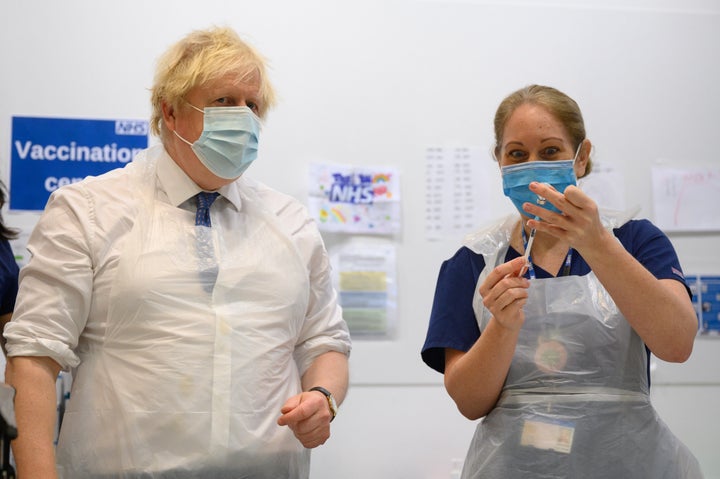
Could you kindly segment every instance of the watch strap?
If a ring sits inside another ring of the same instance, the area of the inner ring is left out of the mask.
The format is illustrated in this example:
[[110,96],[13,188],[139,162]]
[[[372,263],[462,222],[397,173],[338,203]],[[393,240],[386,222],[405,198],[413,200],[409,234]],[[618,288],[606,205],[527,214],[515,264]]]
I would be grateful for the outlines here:
[[330,410],[332,415],[330,422],[332,422],[337,415],[337,405],[334,397],[331,392],[324,388],[319,386],[316,386],[309,389],[309,391],[317,391],[321,393],[326,397],[328,404]]

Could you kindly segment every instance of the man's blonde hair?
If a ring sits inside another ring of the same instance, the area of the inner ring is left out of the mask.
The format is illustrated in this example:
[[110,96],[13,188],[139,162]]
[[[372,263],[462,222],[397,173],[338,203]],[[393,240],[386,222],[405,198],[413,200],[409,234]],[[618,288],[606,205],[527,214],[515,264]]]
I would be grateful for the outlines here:
[[258,114],[262,119],[275,102],[275,94],[267,75],[265,59],[251,46],[242,40],[232,29],[225,27],[216,27],[211,29],[194,31],[172,46],[159,58],[151,93],[152,114],[150,122],[151,131],[156,135],[161,136],[163,131],[163,117],[162,104],[166,102],[177,108],[188,91],[195,87],[220,78],[230,73],[236,73],[240,81],[255,79],[259,82],[259,109]]

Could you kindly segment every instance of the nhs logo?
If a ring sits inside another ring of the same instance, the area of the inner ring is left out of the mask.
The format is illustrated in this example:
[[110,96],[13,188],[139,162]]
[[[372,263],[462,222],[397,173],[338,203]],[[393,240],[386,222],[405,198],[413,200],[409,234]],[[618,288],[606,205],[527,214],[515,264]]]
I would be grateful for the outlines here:
[[124,135],[147,136],[149,130],[147,121],[127,120],[116,120],[115,123],[115,135]]
[[327,194],[330,202],[337,203],[366,204],[372,204],[374,197],[372,179],[371,175],[357,174],[344,175],[339,173],[333,173],[333,182]]

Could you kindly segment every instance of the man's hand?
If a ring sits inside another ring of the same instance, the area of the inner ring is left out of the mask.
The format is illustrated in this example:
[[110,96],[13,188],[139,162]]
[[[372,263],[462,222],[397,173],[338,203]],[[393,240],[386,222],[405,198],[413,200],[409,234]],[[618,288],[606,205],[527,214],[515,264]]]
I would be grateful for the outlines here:
[[282,414],[276,423],[281,426],[287,426],[291,429],[298,440],[307,448],[314,448],[325,443],[330,436],[330,423],[332,416],[327,399],[324,394],[318,391],[312,391],[299,394],[288,399],[281,410]]

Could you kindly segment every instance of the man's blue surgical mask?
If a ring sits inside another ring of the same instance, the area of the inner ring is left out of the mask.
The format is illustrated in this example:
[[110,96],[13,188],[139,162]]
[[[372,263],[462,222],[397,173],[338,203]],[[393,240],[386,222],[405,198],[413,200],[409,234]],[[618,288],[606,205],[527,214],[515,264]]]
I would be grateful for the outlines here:
[[192,105],[191,106],[204,114],[204,126],[201,136],[193,143],[189,142],[175,131],[175,135],[189,145],[206,168],[218,177],[226,179],[233,179],[241,176],[244,172],[257,157],[259,131],[261,123],[259,119],[250,108],[245,106],[229,107],[207,107],[203,110]]
[[543,161],[533,161],[501,167],[504,194],[511,199],[515,206],[521,214],[526,214],[521,206],[526,202],[540,205],[544,208],[554,212],[561,213],[557,208],[544,198],[532,192],[529,188],[529,184],[534,181],[551,185],[559,192],[563,193],[568,186],[578,184],[574,169],[574,164],[580,149],[579,147],[575,158],[567,160]]

